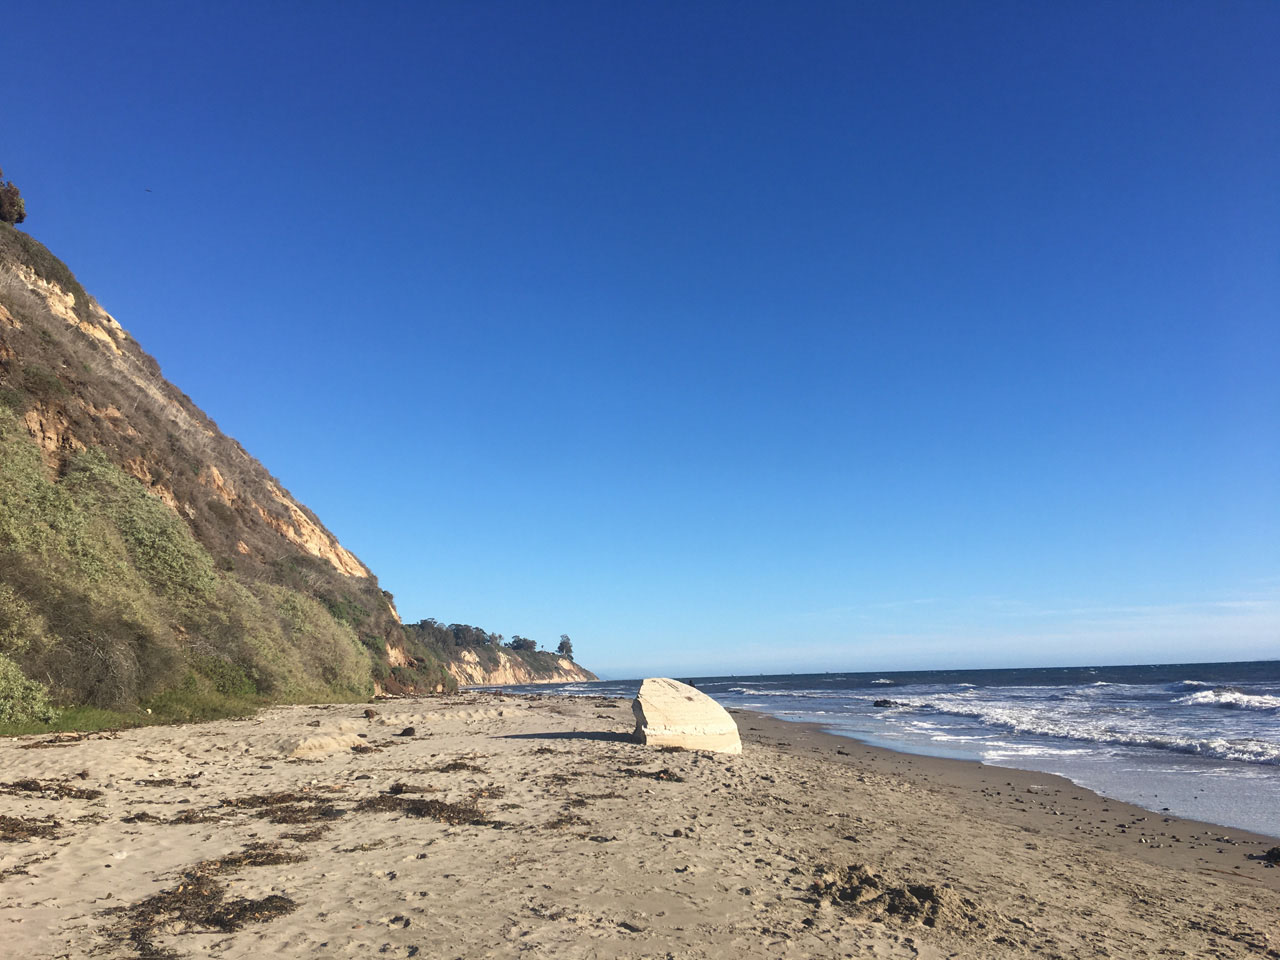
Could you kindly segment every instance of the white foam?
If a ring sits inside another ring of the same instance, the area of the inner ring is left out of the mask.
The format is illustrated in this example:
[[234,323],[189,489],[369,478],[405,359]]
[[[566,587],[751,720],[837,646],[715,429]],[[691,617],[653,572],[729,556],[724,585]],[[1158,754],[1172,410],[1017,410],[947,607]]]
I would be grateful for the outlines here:
[[1041,744],[1024,744],[993,749],[989,748],[983,750],[983,758],[988,761],[1018,757],[1054,757],[1085,756],[1094,753],[1090,748],[1056,748]]
[[1275,696],[1247,694],[1235,689],[1224,688],[1220,689],[1203,690],[1175,699],[1175,703],[1190,705],[1206,705],[1237,709],[1269,711],[1280,711],[1280,697]]
[[1174,730],[1160,731],[1135,725],[1126,717],[1091,711],[1052,709],[1044,703],[1023,706],[1011,703],[975,703],[945,696],[909,698],[910,705],[949,715],[973,719],[983,724],[1020,733],[1104,744],[1145,747],[1234,761],[1280,766],[1280,743],[1255,737],[1196,736]]
[[1191,690],[1199,688],[1211,687],[1215,684],[1196,680],[1186,680],[1172,683],[1168,689],[1175,691],[1182,690]]

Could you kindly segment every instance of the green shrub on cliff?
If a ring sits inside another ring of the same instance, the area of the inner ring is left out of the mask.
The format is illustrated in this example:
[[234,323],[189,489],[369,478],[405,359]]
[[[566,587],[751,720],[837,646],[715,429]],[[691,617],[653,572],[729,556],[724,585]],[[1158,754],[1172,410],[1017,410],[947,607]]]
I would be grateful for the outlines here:
[[75,313],[82,319],[88,319],[89,296],[68,267],[42,244],[26,233],[17,229],[7,222],[0,222],[0,263],[7,262],[19,264],[32,270],[37,277],[56,284],[75,297]]
[[198,719],[244,711],[264,701],[365,699],[374,691],[370,652],[347,621],[336,619],[323,603],[288,585],[239,581],[232,572],[220,570],[176,513],[94,449],[71,456],[61,479],[50,475],[33,440],[10,410],[0,410],[0,658],[1,724],[21,724],[47,712],[48,692],[62,702],[126,712],[150,705],[156,718]]
[[[24,201],[16,185],[9,181],[0,180],[0,221],[9,224],[16,224],[24,222],[26,214]],[[4,171],[0,170],[0,178]]]
[[[163,376],[156,362],[101,316],[68,267],[31,236],[0,222],[0,304],[14,323],[0,322],[0,652],[65,709],[59,724],[123,724],[241,713],[262,702],[365,699],[377,684],[390,693],[408,693],[457,688],[436,652],[421,648],[393,673],[390,652],[404,644],[404,631],[374,577],[351,577],[304,547],[288,532],[298,511],[319,527],[320,520],[291,498],[280,483]],[[73,295],[80,326],[50,309],[41,280]],[[0,722],[8,733],[31,725]]]
[[0,653],[0,724],[21,724],[33,722],[48,723],[56,719],[57,712],[49,701],[47,689],[41,684],[28,679],[14,662]]
[[71,460],[61,486],[82,511],[106,521],[118,532],[131,564],[155,592],[186,609],[205,607],[215,596],[218,579],[211,556],[192,537],[189,529],[168,506],[147,492],[137,480],[126,475],[107,460],[101,450],[83,452]]

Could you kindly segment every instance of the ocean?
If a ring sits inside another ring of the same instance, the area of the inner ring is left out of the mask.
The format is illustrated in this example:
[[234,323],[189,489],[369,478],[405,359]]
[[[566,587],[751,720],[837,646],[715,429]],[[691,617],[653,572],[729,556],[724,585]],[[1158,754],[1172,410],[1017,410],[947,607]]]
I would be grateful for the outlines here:
[[[729,708],[749,708],[787,720],[813,722],[838,735],[903,752],[962,759],[1060,775],[1105,796],[1176,815],[1280,837],[1280,661],[1205,664],[706,677],[681,677]],[[634,697],[640,680],[503,688],[531,692]]]

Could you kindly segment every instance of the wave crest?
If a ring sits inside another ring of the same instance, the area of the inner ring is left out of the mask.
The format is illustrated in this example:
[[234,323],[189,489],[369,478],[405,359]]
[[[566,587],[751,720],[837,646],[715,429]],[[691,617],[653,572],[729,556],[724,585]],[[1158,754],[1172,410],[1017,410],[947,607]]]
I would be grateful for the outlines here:
[[[1019,733],[1111,745],[1144,747],[1247,763],[1280,766],[1280,743],[1258,738],[1197,737],[1170,732],[1118,729],[1078,715],[1066,717],[1034,708],[953,703],[933,698],[909,698],[910,705],[940,713],[971,718],[985,725]],[[1280,698],[1257,698],[1279,701]]]
[[1197,706],[1212,706],[1233,709],[1268,711],[1280,711],[1280,697],[1276,696],[1248,694],[1231,688],[1217,688],[1209,690],[1201,690],[1176,699],[1174,703]]

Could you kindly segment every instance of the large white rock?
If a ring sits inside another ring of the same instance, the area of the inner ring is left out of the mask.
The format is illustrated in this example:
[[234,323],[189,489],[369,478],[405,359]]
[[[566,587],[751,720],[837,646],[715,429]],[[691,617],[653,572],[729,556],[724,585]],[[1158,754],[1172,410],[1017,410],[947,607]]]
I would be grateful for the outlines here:
[[648,678],[643,681],[638,695],[631,706],[636,720],[635,738],[639,743],[661,746],[676,746],[692,750],[704,750],[735,754],[743,752],[736,723],[727,711],[714,700],[693,687],[669,678]]

